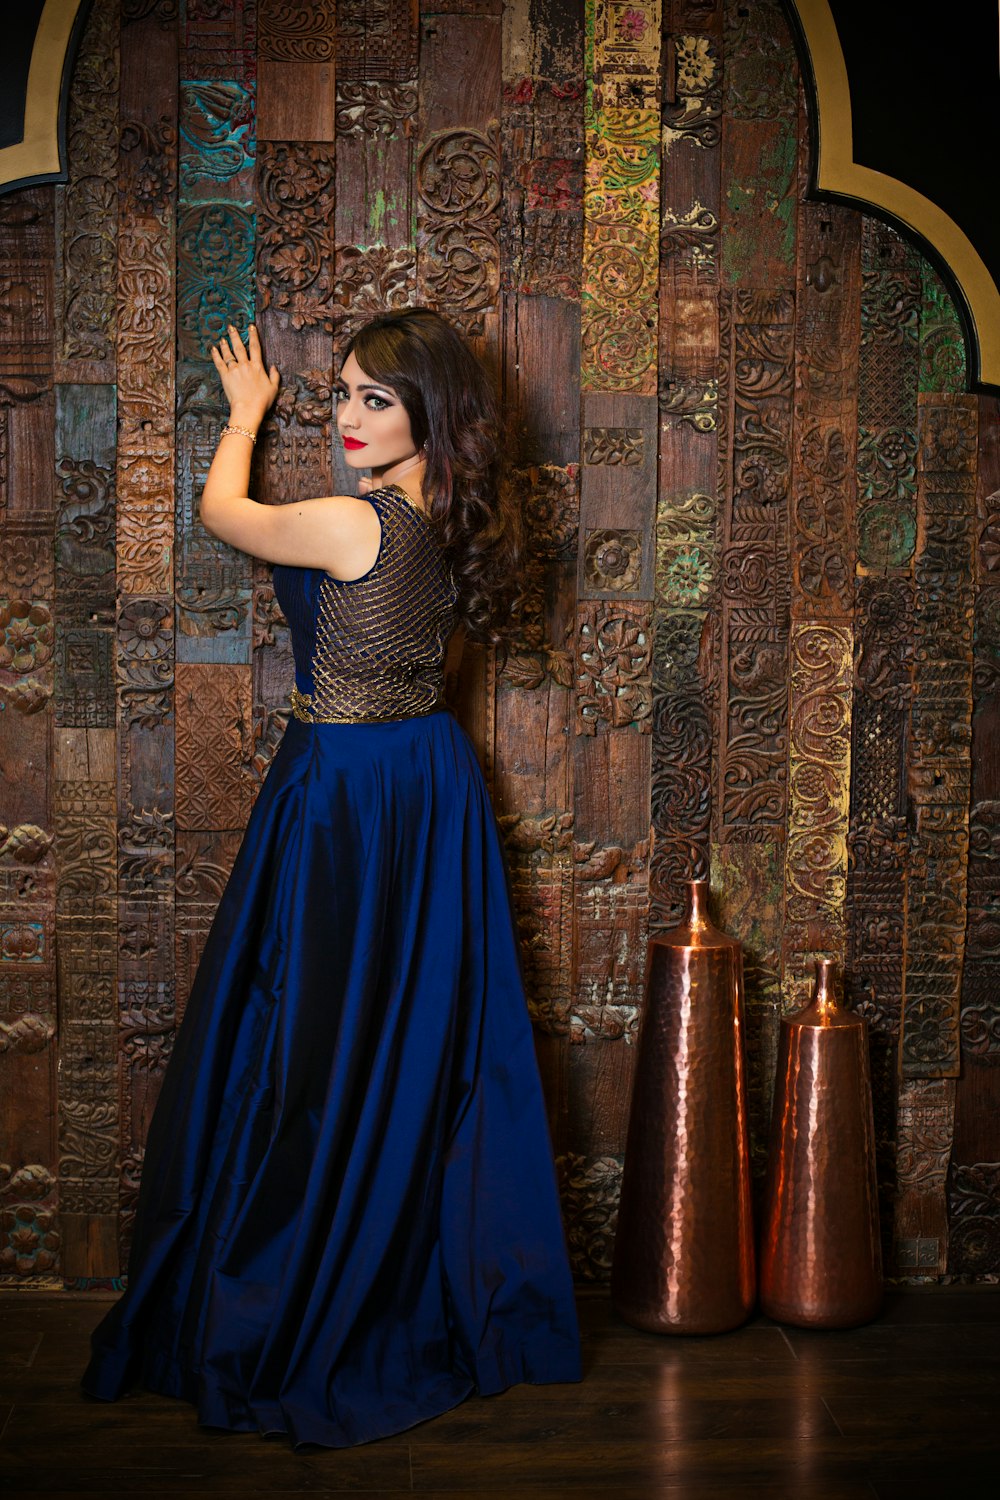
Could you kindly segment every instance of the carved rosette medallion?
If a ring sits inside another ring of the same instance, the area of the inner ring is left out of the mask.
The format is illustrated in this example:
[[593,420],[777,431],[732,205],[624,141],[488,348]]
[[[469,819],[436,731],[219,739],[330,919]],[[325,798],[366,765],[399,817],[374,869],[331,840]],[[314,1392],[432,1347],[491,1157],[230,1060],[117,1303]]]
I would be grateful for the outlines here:
[[[716,38],[704,35],[678,34],[672,37],[675,78],[675,101],[663,106],[663,149],[665,158],[679,142],[689,142],[702,151],[709,151],[718,146],[721,138],[722,94],[722,73]],[[702,237],[696,251],[696,256],[707,253],[714,262],[716,250]],[[695,230],[700,236],[717,234],[718,224],[713,227],[702,221]]]
[[642,538],[640,532],[628,529],[604,528],[586,533],[584,556],[584,576],[589,591],[613,590],[624,593],[635,589],[639,581],[642,565]]

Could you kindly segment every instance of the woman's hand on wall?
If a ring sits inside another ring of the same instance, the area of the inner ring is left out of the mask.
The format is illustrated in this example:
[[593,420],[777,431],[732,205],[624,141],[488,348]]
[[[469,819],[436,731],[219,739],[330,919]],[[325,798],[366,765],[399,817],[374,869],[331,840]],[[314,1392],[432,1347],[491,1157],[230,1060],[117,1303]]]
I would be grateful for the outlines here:
[[232,421],[257,428],[277,395],[280,379],[276,366],[264,367],[259,337],[255,325],[250,324],[248,346],[245,347],[238,331],[230,324],[228,339],[224,338],[211,348],[211,355],[230,405],[230,417]]

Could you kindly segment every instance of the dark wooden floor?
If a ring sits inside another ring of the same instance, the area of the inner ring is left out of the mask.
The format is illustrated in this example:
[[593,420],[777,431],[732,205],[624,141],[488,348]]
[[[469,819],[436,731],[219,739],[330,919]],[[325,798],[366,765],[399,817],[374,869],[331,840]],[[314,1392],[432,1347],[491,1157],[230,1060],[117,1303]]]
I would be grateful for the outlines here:
[[31,1496],[184,1497],[366,1495],[372,1499],[405,1495],[573,1500],[666,1496],[703,1500],[750,1496],[815,1500],[962,1499],[1000,1494],[1000,1289],[949,1289],[891,1294],[879,1322],[857,1331],[823,1333],[781,1328],[760,1317],[730,1335],[685,1340],[642,1334],[619,1322],[603,1295],[580,1298],[586,1376],[581,1386],[519,1387],[499,1397],[469,1400],[454,1411],[394,1438],[350,1450],[293,1452],[285,1441],[200,1428],[189,1405],[148,1394],[107,1405],[81,1396],[76,1385],[88,1352],[88,1334],[108,1303],[104,1296],[0,1293],[0,1493],[8,1500]]

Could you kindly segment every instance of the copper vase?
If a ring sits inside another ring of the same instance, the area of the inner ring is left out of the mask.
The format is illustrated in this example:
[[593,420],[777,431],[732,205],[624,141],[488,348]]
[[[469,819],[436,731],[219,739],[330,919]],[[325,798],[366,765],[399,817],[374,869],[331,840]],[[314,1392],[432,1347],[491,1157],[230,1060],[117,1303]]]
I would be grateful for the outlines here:
[[846,1328],[872,1320],[881,1308],[882,1283],[873,1118],[865,1019],[838,1006],[832,983],[832,960],[817,959],[815,996],[809,1005],[781,1023],[760,1258],[760,1296],[762,1310],[777,1321],[816,1328]]
[[714,1333],[736,1327],[750,1315],[755,1294],[742,1003],[742,951],[739,943],[717,930],[707,918],[707,881],[688,881],[689,909],[683,925],[650,941],[611,1285],[613,1303],[623,1319],[645,1330],[684,1334]]

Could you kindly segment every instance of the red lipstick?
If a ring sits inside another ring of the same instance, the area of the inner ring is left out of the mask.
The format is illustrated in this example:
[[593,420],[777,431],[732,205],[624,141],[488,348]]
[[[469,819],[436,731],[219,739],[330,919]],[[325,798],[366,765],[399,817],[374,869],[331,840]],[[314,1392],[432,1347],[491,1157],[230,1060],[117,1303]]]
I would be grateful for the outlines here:
[[359,449],[367,446],[367,444],[352,437],[344,436],[343,441],[344,447],[348,449]]

